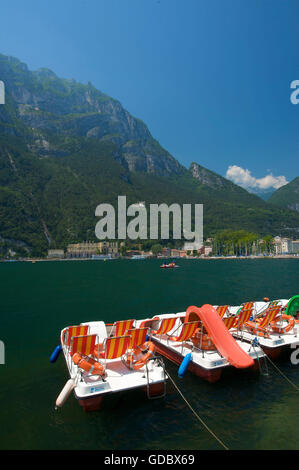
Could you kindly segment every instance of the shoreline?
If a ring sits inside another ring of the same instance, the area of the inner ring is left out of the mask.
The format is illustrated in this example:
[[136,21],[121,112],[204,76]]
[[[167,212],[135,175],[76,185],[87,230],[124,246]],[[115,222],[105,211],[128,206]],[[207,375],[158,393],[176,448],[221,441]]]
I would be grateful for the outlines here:
[[17,259],[0,259],[0,263],[17,262],[28,262],[33,263],[38,262],[77,261],[99,261],[103,262],[117,260],[144,261],[151,259],[162,260],[172,260],[174,259],[178,261],[181,260],[195,260],[199,261],[204,260],[242,260],[265,259],[299,259],[299,255],[270,255],[268,256],[220,256],[198,257],[183,257],[181,258],[177,257],[173,258],[155,257],[150,257],[142,259],[134,259],[127,257],[120,257],[99,259],[85,258],[39,258]]

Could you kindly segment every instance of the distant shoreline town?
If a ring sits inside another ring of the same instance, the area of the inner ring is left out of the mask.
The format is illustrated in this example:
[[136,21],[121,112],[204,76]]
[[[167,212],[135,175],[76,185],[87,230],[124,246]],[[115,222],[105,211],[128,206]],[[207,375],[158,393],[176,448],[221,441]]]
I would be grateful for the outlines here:
[[171,258],[192,259],[259,259],[267,257],[276,258],[293,258],[299,257],[299,240],[293,240],[276,236],[270,240],[260,239],[253,242],[234,243],[230,241],[227,243],[220,244],[216,239],[208,238],[200,247],[198,244],[186,243],[183,248],[176,248],[166,247],[159,244],[154,244],[149,251],[142,248],[140,244],[139,249],[129,249],[124,242],[108,241],[97,242],[87,241],[68,245],[66,250],[62,249],[49,249],[46,258],[22,258],[14,259],[14,252],[9,253],[11,256],[7,259],[2,259],[2,261],[21,261],[86,260],[140,259],[150,259],[154,258],[163,259]]

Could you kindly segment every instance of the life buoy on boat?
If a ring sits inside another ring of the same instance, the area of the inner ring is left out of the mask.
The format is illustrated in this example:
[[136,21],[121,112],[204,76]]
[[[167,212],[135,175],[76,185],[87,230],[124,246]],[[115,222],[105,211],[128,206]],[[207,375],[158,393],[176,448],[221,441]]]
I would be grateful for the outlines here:
[[127,354],[124,362],[128,368],[136,370],[140,369],[145,365],[148,360],[154,356],[156,349],[156,348],[153,342],[149,341],[148,341],[143,344],[135,349],[132,353]]
[[252,320],[247,321],[245,325],[244,326],[247,331],[252,334],[254,334],[261,337],[269,337],[269,334],[266,329],[259,326],[260,321],[261,323],[262,318],[258,318],[254,321],[250,321]]
[[98,375],[103,376],[105,373],[105,369],[103,365],[99,362],[90,357],[87,357],[79,353],[75,353],[72,358],[74,363],[79,367],[87,372],[88,372],[93,375]]
[[216,350],[216,347],[207,333],[203,332],[201,328],[198,328],[195,332],[194,336],[190,338],[195,347],[199,348],[203,350]]
[[100,359],[104,359],[105,357],[105,351],[103,349],[103,343],[100,344],[94,348],[92,355],[97,358]]
[[[271,327],[274,332],[281,333],[286,333],[290,331],[294,326],[295,325],[295,321],[294,317],[290,315],[283,314],[271,322]],[[277,326],[277,323],[282,320],[288,322],[287,326],[285,327],[281,326]]]

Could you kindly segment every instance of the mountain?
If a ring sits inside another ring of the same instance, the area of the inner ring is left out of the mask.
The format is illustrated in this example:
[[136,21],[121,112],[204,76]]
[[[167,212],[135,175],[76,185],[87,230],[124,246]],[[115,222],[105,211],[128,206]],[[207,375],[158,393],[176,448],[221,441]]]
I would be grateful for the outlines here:
[[72,80],[62,79],[46,68],[32,72],[18,59],[0,55],[0,79],[4,81],[6,90],[6,105],[0,105],[0,255],[10,248],[21,253],[43,254],[49,247],[63,247],[72,242],[95,239],[94,229],[96,224],[95,209],[99,203],[108,202],[115,205],[118,195],[127,195],[128,204],[140,201],[151,203],[204,203],[204,235],[208,236],[226,228],[251,230],[261,234],[289,233],[299,229],[299,217],[294,212],[274,207],[219,175],[194,163],[187,169],[182,165],[153,138],[146,125],[123,108],[119,102],[97,90],[91,83],[85,85]]
[[268,201],[272,204],[282,207],[294,210],[299,212],[299,177],[296,177],[294,180],[275,191],[269,199]]
[[272,194],[274,193],[275,189],[271,188],[272,189],[261,190],[263,189],[257,189],[255,188],[254,190],[250,189],[250,192],[256,195],[266,201],[268,201]]

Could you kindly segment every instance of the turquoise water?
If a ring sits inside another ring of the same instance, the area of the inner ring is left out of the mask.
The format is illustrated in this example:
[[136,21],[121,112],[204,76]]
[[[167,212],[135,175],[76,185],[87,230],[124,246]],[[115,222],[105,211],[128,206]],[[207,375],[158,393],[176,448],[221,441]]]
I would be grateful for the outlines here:
[[[184,311],[189,305],[216,304],[237,304],[266,296],[270,298],[287,298],[299,293],[298,277],[299,260],[179,260],[180,268],[175,270],[161,270],[159,260],[133,261],[84,261],[21,263],[0,263],[1,304],[1,328],[0,338],[6,345],[6,364],[0,366],[1,430],[0,449],[7,449],[218,449],[219,445],[193,416],[172,386],[165,400],[148,401],[143,393],[138,391],[110,398],[99,412],[85,413],[72,395],[62,409],[54,411],[55,400],[68,377],[62,355],[55,364],[49,364],[49,357],[59,340],[59,332],[66,325],[91,320],[102,320],[109,322],[119,319],[148,317],[160,313]],[[178,379],[176,366],[166,361],[167,369],[193,406],[214,432],[232,449],[295,449],[299,447],[298,430],[298,393],[270,367],[270,376],[261,376],[257,373],[233,370],[229,372],[216,384],[209,384],[188,373],[183,380]],[[288,353],[275,362],[289,378],[299,385],[298,367],[291,364]]]

